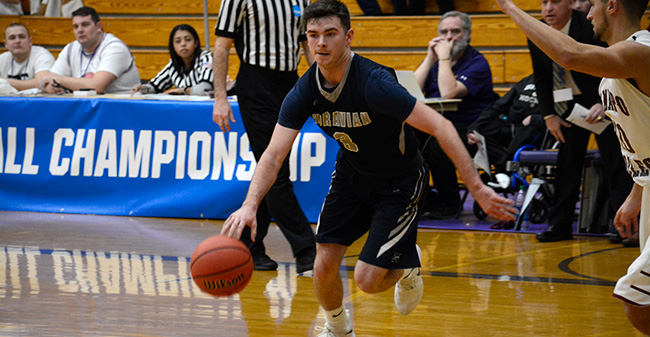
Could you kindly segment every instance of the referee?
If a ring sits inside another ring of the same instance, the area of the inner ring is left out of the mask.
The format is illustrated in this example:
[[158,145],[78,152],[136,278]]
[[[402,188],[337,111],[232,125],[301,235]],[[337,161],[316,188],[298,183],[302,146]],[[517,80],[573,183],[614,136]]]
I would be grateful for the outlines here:
[[[298,79],[297,68],[300,58],[300,45],[302,45],[309,63],[313,63],[307,48],[306,37],[300,27],[304,8],[309,5],[310,0],[223,0],[215,32],[216,37],[214,51],[214,79],[215,101],[212,118],[224,132],[230,131],[230,122],[235,122],[226,92],[226,80],[228,69],[228,57],[233,42],[241,64],[237,77],[237,95],[242,118],[254,156],[258,162],[271,138],[284,97],[292,88]],[[296,267],[298,274],[312,269],[316,252],[314,235],[310,224],[299,205],[289,178],[289,163],[285,160],[274,184],[257,210],[257,232],[251,240],[250,228],[246,227],[241,239],[250,249],[253,256],[255,270],[277,270],[277,263],[266,254],[263,240],[267,233],[269,224],[273,218],[289,242],[296,260]]]

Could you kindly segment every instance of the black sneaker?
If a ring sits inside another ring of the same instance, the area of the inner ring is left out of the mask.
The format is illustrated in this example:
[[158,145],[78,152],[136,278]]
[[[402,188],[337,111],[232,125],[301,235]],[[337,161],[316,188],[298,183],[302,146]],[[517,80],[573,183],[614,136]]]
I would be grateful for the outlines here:
[[278,266],[278,264],[268,256],[265,254],[266,255],[256,256],[253,257],[254,265],[254,270],[263,271],[267,271],[276,270]]
[[573,238],[572,233],[570,232],[560,232],[549,230],[539,233],[536,234],[536,237],[539,242],[554,242],[566,240],[572,240]]
[[316,254],[316,248],[310,248],[300,254],[296,259],[296,272],[299,274],[313,269],[314,262]]

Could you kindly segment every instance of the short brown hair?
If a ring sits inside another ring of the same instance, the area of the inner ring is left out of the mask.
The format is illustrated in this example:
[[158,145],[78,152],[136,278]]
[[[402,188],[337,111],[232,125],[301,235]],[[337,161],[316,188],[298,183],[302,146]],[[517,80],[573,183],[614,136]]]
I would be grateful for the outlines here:
[[23,27],[27,33],[27,36],[30,37],[30,33],[26,26],[20,23],[18,23],[14,22],[14,23],[9,24],[6,28],[4,32],[5,32],[5,39],[6,37],[6,33],[9,28],[14,27]]
[[345,4],[338,0],[318,0],[306,7],[303,14],[303,24],[305,29],[308,21],[319,18],[334,16],[339,18],[342,26],[348,31],[351,27],[350,16],[349,11]]

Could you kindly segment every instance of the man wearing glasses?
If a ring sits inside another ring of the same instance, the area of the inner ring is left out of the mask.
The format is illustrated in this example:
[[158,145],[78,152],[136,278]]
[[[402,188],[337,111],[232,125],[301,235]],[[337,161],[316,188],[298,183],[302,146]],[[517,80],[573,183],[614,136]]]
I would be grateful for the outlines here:
[[[415,72],[415,76],[426,97],[462,98],[457,111],[445,111],[444,116],[451,121],[460,135],[465,135],[470,124],[476,120],[482,111],[493,103],[499,97],[493,92],[492,74],[488,63],[484,56],[469,45],[471,37],[471,19],[467,14],[452,10],[442,16],[438,26],[438,35],[429,42],[425,59]],[[436,140],[423,133],[417,133],[421,143],[421,150],[430,168],[434,187],[437,191],[437,198],[427,202],[425,210],[429,209],[429,217],[436,219],[454,218],[460,206],[460,196],[455,167],[442,150]],[[467,138],[462,137],[467,148]]]

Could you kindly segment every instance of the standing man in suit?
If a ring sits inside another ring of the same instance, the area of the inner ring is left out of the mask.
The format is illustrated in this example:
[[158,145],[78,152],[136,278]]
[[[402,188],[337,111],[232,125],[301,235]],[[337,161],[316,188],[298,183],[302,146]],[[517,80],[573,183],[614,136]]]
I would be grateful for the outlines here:
[[[223,0],[215,32],[217,36],[214,49],[214,79],[215,101],[213,112],[213,119],[223,132],[230,131],[230,122],[235,122],[230,105],[227,99],[226,82],[228,67],[228,56],[233,43],[240,60],[240,66],[237,78],[237,95],[242,118],[254,156],[258,162],[267,147],[276,124],[283,99],[298,80],[297,68],[300,60],[300,46],[307,50],[305,31],[300,28],[304,8],[310,4],[309,0]],[[289,242],[296,260],[296,271],[300,273],[313,269],[316,250],[314,233],[295,196],[290,178],[289,163],[285,159],[275,182],[257,212],[257,233],[246,232],[240,239],[250,248],[253,257],[255,270],[276,270],[278,264],[267,255],[263,241],[272,217]],[[309,63],[313,62],[309,53],[304,53]]]
[[[551,134],[561,143],[558,154],[557,173],[555,181],[555,193],[549,216],[549,227],[547,231],[537,234],[537,239],[541,242],[551,242],[572,239],[572,225],[574,221],[574,212],[580,189],[583,164],[590,134],[588,130],[575,126],[565,120],[571,112],[575,104],[579,104],[590,110],[586,121],[596,124],[606,117],[599,96],[598,89],[600,78],[576,71],[565,70],[551,59],[530,40],[529,45],[539,102],[546,125]],[[606,182],[609,194],[611,214],[614,214],[625,200],[632,186],[631,178],[627,174],[613,127],[609,126],[601,134],[596,136],[600,153],[605,163]],[[557,30],[567,34],[578,42],[595,45],[600,44],[594,37],[592,25],[584,13],[572,10],[573,0],[542,0],[542,12],[543,22]]]

